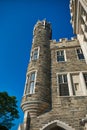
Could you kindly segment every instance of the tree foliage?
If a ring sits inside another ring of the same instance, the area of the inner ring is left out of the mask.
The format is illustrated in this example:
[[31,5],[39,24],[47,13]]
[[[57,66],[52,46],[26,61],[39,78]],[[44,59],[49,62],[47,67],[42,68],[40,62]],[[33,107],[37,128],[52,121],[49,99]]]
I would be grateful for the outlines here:
[[0,124],[0,130],[7,130],[9,129],[4,126],[1,126]]
[[17,118],[19,118],[19,114],[17,113],[19,113],[17,109],[17,101],[15,96],[9,96],[7,92],[0,92],[0,128],[2,126],[7,128],[8,129],[9,129],[14,125],[12,121]]

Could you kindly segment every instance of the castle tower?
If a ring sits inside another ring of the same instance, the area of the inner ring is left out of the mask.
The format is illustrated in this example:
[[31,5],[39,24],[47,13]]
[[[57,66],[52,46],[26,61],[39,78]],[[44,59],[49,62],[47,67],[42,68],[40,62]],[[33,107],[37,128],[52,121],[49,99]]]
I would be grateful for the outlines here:
[[51,32],[51,27],[50,23],[46,22],[46,20],[42,20],[44,21],[38,21],[35,26],[33,32],[33,40],[32,47],[31,51],[30,62],[28,66],[26,77],[26,80],[24,93],[22,101],[21,106],[25,114],[25,122],[26,120],[26,116],[28,112],[30,116],[30,118],[33,118],[43,113],[43,112],[49,110],[51,106],[51,102],[50,81],[50,62],[51,64],[50,55],[50,49],[49,40],[51,39],[51,35],[52,31]]

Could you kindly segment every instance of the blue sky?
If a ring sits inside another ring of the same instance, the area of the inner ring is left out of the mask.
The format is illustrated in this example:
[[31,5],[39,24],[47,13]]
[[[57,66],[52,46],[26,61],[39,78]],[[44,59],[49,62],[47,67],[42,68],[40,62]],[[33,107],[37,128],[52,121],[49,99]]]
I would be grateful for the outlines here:
[[14,122],[16,125],[10,130],[17,130],[19,123],[22,123],[23,119],[23,114],[21,109],[20,108],[21,101],[23,93],[27,68],[29,60],[30,55],[30,51],[32,42],[32,38],[33,28],[37,21],[38,20],[43,20],[45,17],[52,25],[52,39],[56,39],[57,41],[61,38],[68,38],[73,37],[73,32],[72,27],[70,23],[70,15],[69,4],[69,0],[10,0],[4,0],[0,1],[0,91],[6,91],[10,94],[8,95],[13,95],[17,97],[18,103],[18,109],[20,113],[20,118]]

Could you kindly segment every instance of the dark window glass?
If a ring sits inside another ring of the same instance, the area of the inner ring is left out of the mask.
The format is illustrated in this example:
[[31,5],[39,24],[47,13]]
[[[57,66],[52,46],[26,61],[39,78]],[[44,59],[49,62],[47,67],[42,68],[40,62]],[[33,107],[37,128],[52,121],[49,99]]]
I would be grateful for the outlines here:
[[59,90],[60,96],[68,96],[69,94],[69,92],[67,80],[67,75],[63,74],[65,75],[58,75],[59,86]]
[[64,83],[67,83],[67,75],[63,75],[64,81]]
[[59,87],[60,96],[69,96],[69,93],[68,84],[60,84]]
[[78,50],[77,48],[77,53],[78,57],[80,60],[84,59],[84,56],[82,51],[80,47]]
[[85,83],[87,88],[87,73],[82,74],[84,75]]
[[34,60],[38,59],[38,50],[37,48],[34,52],[33,58]]
[[62,51],[57,51],[57,61],[60,62],[65,61],[64,53],[63,49]]
[[59,83],[63,83],[62,79],[62,75],[59,75],[58,77]]

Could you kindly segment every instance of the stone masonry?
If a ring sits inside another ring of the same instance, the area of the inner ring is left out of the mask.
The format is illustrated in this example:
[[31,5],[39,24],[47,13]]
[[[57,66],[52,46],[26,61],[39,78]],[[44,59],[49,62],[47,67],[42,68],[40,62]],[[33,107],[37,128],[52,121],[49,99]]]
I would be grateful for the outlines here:
[[[22,101],[21,106],[24,112],[24,123],[19,126],[18,130],[86,130],[85,125],[86,127],[87,101],[87,90],[86,81],[83,74],[87,74],[87,66],[85,60],[86,59],[79,59],[78,57],[77,50],[80,50],[81,55],[82,53],[79,42],[76,37],[70,40],[68,40],[63,38],[58,42],[54,40],[51,39],[52,35],[52,31],[50,23],[49,23],[45,20],[41,21],[38,21],[35,26],[34,28],[33,35],[33,40],[31,54],[31,58],[30,62],[28,66],[26,77],[26,81],[24,93]],[[64,61],[58,60],[57,54],[61,56],[60,57],[64,58]],[[32,81],[31,77],[32,73],[36,74]],[[36,58],[37,59],[33,59],[32,58],[34,54],[34,58],[35,58],[35,48],[36,50]],[[64,92],[63,94],[67,94],[61,96],[61,90],[61,88]],[[59,82],[63,79],[63,82],[62,86]],[[33,87],[34,91],[30,92],[31,87]],[[59,81],[59,76],[61,76],[62,74],[62,79],[60,80]],[[63,77],[64,76],[68,77],[64,79],[63,78]],[[67,87],[63,90],[64,86]]]

